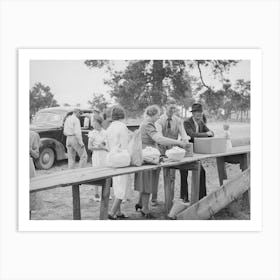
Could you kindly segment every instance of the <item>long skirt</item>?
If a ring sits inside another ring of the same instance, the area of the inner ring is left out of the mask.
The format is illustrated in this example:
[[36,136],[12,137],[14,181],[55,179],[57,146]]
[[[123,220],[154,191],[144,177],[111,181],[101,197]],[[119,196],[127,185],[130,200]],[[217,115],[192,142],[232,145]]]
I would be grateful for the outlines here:
[[131,176],[129,175],[120,175],[122,176],[117,176],[113,177],[112,184],[115,197],[122,200],[127,199],[129,199],[131,196],[131,189],[130,191],[131,185]]
[[157,188],[159,173],[160,175],[160,168],[159,168],[155,170],[147,170],[139,172],[135,174],[135,182],[134,186],[135,190],[144,193],[152,193],[154,188]]

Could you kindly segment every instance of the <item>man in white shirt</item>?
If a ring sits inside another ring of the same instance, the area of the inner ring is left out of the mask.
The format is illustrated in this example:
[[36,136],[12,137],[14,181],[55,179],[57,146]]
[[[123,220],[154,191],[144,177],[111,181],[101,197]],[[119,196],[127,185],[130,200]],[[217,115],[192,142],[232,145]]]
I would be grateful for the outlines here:
[[[166,111],[155,124],[157,130],[162,136],[177,140],[179,136],[183,142],[184,140],[187,144],[189,138],[184,128],[183,121],[177,116],[175,114],[177,110],[177,106],[175,103],[171,103],[167,105]],[[157,203],[157,198],[158,186],[155,186],[154,190],[152,194],[152,199],[151,203],[154,207]],[[175,180],[175,169],[171,169],[170,175],[171,179],[171,184],[173,184],[174,186]],[[165,154],[166,150],[172,148],[171,146],[160,146],[161,154]],[[165,173],[165,168],[164,171]]]
[[84,143],[83,144],[81,126],[79,118],[80,116],[80,111],[79,109],[75,109],[72,115],[68,116],[64,124],[64,135],[67,136],[66,143],[68,159],[68,165],[69,169],[74,168],[75,162],[76,153],[78,153],[80,159],[79,162],[79,167],[81,168],[85,166],[87,162],[87,154]]

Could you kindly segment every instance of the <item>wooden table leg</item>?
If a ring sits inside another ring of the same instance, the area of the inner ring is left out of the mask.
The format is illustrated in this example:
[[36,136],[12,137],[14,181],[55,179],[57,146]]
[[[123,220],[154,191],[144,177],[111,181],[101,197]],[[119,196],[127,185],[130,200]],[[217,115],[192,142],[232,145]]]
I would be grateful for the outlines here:
[[199,201],[200,182],[200,175],[201,163],[199,160],[197,163],[197,167],[192,170],[192,174],[191,191],[191,205]]
[[76,220],[81,220],[80,202],[80,194],[79,185],[73,185],[72,188],[73,205],[73,219]]
[[[247,169],[248,169],[250,161],[250,154],[248,153],[246,154],[242,154],[240,160],[240,169],[243,171]],[[250,187],[247,192],[244,193],[244,196],[247,201],[247,202],[250,208],[251,195],[250,194]]]
[[168,214],[172,206],[172,199],[173,201],[171,186],[170,169],[171,168],[163,168],[164,181],[164,185],[165,201],[165,208],[167,212]]
[[108,218],[109,199],[110,193],[110,189],[112,180],[113,179],[109,178],[105,180],[104,179],[104,183],[102,187],[102,195],[100,209],[100,220],[107,220]]
[[226,169],[225,166],[225,162],[224,157],[217,157],[216,160],[218,172],[220,186],[224,185],[223,184],[223,180],[226,179],[227,179]]
[[172,208],[174,197],[175,187],[176,171],[175,169],[170,169],[170,185],[171,197],[170,195],[171,199],[170,199],[171,201],[171,206]]
[[248,169],[249,163],[249,154],[244,154],[240,155],[240,169],[243,171],[247,169]]

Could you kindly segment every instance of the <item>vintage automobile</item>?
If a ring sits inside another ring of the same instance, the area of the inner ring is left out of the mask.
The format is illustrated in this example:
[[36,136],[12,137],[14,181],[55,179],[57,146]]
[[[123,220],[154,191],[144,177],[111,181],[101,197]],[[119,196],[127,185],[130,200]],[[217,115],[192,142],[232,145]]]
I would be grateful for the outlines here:
[[[40,153],[39,157],[35,162],[36,167],[39,169],[49,169],[53,166],[56,161],[67,159],[66,138],[63,132],[63,125],[65,120],[67,116],[73,113],[75,107],[70,107],[55,107],[42,109],[37,112],[34,117],[30,126],[30,129],[36,131],[40,136],[41,145],[40,146]],[[86,121],[93,112],[93,110],[89,109],[79,108],[82,113],[80,119],[81,124],[83,141],[87,150],[90,160],[91,152],[87,149],[88,143],[88,132],[92,129],[89,122]],[[127,127],[132,131],[138,128],[138,124],[132,124]]]
[[[63,125],[66,117],[73,113],[74,107],[53,107],[39,110],[35,115],[30,126],[30,129],[36,131],[40,136],[41,143],[40,148],[40,153],[39,157],[35,162],[36,167],[40,169],[47,169],[51,168],[56,160],[58,161],[60,160],[67,159],[66,137],[63,133]],[[90,129],[89,125],[85,127],[83,126],[85,117],[94,112],[92,109],[85,109],[79,108],[82,113],[80,119],[82,131],[82,135],[85,146],[87,149],[88,139],[88,133]]]

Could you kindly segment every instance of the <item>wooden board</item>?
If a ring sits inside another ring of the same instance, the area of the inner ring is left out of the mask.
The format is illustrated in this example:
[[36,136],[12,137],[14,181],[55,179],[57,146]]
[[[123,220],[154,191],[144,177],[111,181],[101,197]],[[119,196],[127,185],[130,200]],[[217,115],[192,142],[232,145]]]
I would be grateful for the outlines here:
[[219,154],[196,154],[192,157],[187,157],[177,162],[165,162],[158,165],[145,165],[138,167],[112,168],[109,167],[97,168],[90,167],[86,168],[81,168],[66,170],[51,174],[39,176],[30,179],[30,192],[39,191],[76,184],[86,184],[86,183],[100,180],[110,178],[116,176],[134,173],[139,171],[156,169],[160,167],[170,167],[179,166],[184,164],[193,162],[208,158],[212,158],[225,156],[237,154],[245,154],[250,152],[250,146],[243,146],[234,148],[228,152]]
[[176,215],[177,219],[184,220],[204,220],[208,219],[217,212],[225,207],[244,193],[250,189],[250,168],[247,169],[240,174],[236,176],[221,187],[217,190],[211,193],[196,203],[185,210]]

